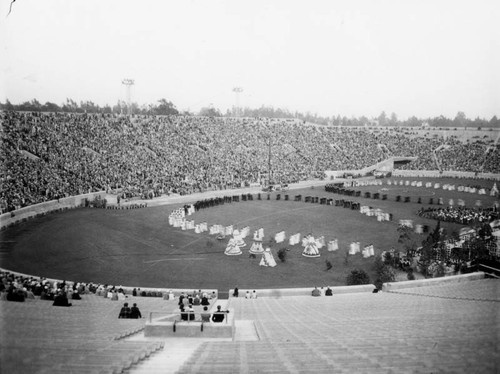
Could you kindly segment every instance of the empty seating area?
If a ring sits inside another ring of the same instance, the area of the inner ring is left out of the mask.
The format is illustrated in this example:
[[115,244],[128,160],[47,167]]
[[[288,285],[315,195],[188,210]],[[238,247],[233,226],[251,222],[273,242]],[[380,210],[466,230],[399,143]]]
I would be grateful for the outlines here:
[[[466,280],[456,282],[398,289],[390,292],[337,294],[330,297],[292,296],[260,296],[256,299],[230,298],[227,304],[238,326],[252,326],[256,338],[246,339],[236,332],[234,339],[198,339],[184,338],[146,338],[141,334],[147,319],[117,319],[122,303],[92,295],[83,295],[82,300],[72,300],[73,306],[68,308],[52,306],[52,302],[38,299],[27,300],[23,303],[0,301],[2,320],[0,339],[2,373],[137,373],[219,373],[455,373],[460,372],[497,373],[499,365],[498,332],[500,328],[500,282],[496,279]],[[128,302],[136,302],[146,318],[150,312],[170,314],[177,310],[177,301],[157,298],[129,297]]]
[[[498,280],[479,280],[465,283],[432,287],[433,297],[409,294],[417,289],[407,289],[408,293],[346,294],[315,298],[304,296],[288,298],[230,299],[231,307],[236,310],[236,319],[254,320],[261,341],[209,342],[202,344],[187,362],[180,368],[179,373],[265,373],[446,373],[469,372],[496,373],[499,365],[498,341],[500,301]],[[487,297],[496,301],[475,301],[471,299],[451,299],[446,296],[457,292],[472,298],[479,289]],[[420,287],[419,291],[424,291],[426,287]]]
[[[83,295],[81,300],[72,300],[73,307],[53,307],[51,301],[36,299],[21,303],[4,301],[0,302],[2,321],[0,339],[0,351],[1,373],[119,373],[163,348],[163,342],[131,342],[123,339],[144,329],[144,319],[117,319],[122,303],[92,295]],[[164,300],[153,298],[138,298],[129,299],[138,303],[144,316],[149,310],[157,310],[164,307]]]

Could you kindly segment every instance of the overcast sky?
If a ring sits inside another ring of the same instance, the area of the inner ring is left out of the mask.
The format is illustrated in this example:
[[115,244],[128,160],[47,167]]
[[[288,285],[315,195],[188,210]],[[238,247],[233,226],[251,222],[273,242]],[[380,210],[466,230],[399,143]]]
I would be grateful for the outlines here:
[[463,110],[469,118],[500,116],[500,0],[407,1],[397,0],[377,1],[219,0],[172,1],[92,0],[16,0],[8,17],[10,0],[0,0],[0,90],[0,100],[18,103],[36,98],[43,103],[49,101],[61,104],[68,98],[112,105],[125,98],[125,88],[121,83],[123,78],[133,78],[132,100],[141,104],[154,102],[161,98],[172,101],[178,109],[196,111],[211,104],[224,111],[235,104],[234,86],[243,87],[239,104],[251,107],[267,105],[323,115],[378,116],[383,109],[388,115],[393,111],[402,119],[412,115],[423,117],[443,115],[450,117]]

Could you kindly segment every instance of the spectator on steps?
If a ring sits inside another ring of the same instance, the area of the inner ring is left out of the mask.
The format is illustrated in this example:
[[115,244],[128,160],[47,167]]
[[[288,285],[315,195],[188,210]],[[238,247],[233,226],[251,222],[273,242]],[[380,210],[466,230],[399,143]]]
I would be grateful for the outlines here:
[[207,296],[205,295],[201,298],[201,302],[200,304],[204,306],[206,306],[210,305],[210,303]]
[[8,290],[6,299],[9,301],[24,302],[25,300],[25,296],[22,290],[12,287],[12,288]]
[[196,294],[193,300],[193,305],[200,305],[201,301],[201,300],[198,294]]
[[217,307],[217,311],[212,314],[212,321],[216,323],[220,323],[223,322],[226,316],[229,312],[228,310],[224,311],[221,310],[221,306],[219,304]]
[[58,290],[57,296],[54,299],[53,306],[58,306],[67,307],[72,306],[72,304],[68,302],[68,300],[65,292]]
[[142,318],[141,312],[140,312],[139,308],[138,308],[136,303],[135,302],[130,310],[130,314],[129,318],[134,319]]
[[124,303],[124,306],[121,308],[118,319],[119,318],[129,318],[130,316],[131,309],[130,308],[128,305],[128,303]]
[[188,320],[193,321],[195,320],[195,312],[191,304],[190,304],[186,307],[186,311],[188,315]]
[[208,307],[206,306],[203,307],[203,312],[200,314],[202,323],[203,322],[210,322],[210,318],[211,314],[208,311]]
[[321,292],[316,286],[312,292],[312,296],[317,297],[321,296]]
[[185,310],[184,304],[181,304],[179,307],[180,311],[180,315],[181,321],[188,321],[189,317],[187,312]]
[[80,294],[78,290],[77,290],[73,293],[72,298],[74,300],[81,300],[81,298]]
[[43,290],[41,292],[40,299],[43,300],[54,300],[54,296],[50,291],[49,287],[48,286],[44,286]]
[[178,305],[180,306],[182,305],[183,307],[184,303],[183,301],[186,296],[185,297],[184,292],[181,292],[180,297],[179,295]]
[[325,296],[332,296],[333,294],[332,289],[329,287],[327,287],[327,290],[325,292]]
[[31,289],[22,288],[25,293],[26,298],[29,299],[35,299],[35,295],[34,294],[31,290]]

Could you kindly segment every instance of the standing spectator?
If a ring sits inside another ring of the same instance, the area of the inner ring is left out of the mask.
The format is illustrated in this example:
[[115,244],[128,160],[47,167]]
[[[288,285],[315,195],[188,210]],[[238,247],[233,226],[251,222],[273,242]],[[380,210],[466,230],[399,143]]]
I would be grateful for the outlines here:
[[130,310],[130,314],[129,318],[134,319],[142,318],[141,312],[140,312],[139,308],[138,308],[136,303],[135,302]]
[[119,318],[130,318],[131,309],[130,308],[128,305],[128,303],[124,303],[124,306],[121,308],[118,319]]

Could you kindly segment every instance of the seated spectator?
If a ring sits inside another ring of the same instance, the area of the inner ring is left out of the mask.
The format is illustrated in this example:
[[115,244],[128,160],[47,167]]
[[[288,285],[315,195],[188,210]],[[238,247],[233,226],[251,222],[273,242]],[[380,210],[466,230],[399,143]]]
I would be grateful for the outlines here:
[[183,301],[186,296],[185,296],[183,292],[182,292],[179,297],[178,305],[180,305],[178,306],[184,305],[184,301]]
[[225,318],[227,313],[229,313],[229,311],[228,310],[224,311],[221,310],[221,306],[219,304],[217,307],[217,311],[212,314],[212,321],[216,323],[220,323],[224,321]]
[[81,300],[81,297],[79,292],[77,291],[79,290],[75,290],[75,291],[72,296],[72,299],[75,300]]
[[211,314],[208,311],[208,307],[206,306],[203,307],[203,312],[200,314],[202,323],[203,322],[210,322],[210,318]]
[[32,289],[28,289],[24,288],[23,290],[25,291],[25,295],[27,299],[35,299],[35,295],[34,294],[31,290]]
[[239,295],[239,291],[237,287],[234,289],[233,296],[234,297],[236,297],[236,299]]
[[40,295],[40,299],[43,300],[54,300],[54,296],[52,292],[49,290],[48,286],[45,286],[42,291]]
[[25,296],[23,291],[19,289],[13,288],[11,288],[7,293],[7,297],[6,297],[8,301],[24,302],[25,300]]
[[256,290],[253,290],[252,295],[252,299],[256,299],[257,298],[257,294]]
[[68,302],[68,300],[65,292],[59,290],[57,295],[54,299],[53,306],[58,306],[67,307],[72,306],[72,304]]
[[130,318],[130,314],[131,310],[129,306],[128,307],[128,303],[124,303],[124,306],[121,308],[118,319],[119,318]]
[[186,312],[188,313],[188,320],[193,321],[195,320],[195,312],[191,304],[186,308]]
[[246,299],[250,299],[251,297],[250,292],[248,291],[246,291],[245,297]]
[[195,296],[193,300],[193,305],[198,306],[196,305],[200,305],[201,301],[201,300],[198,294],[196,295]]
[[129,318],[134,319],[142,318],[141,312],[140,312],[139,308],[138,308],[136,303],[135,302],[130,310],[130,314]]
[[199,304],[204,305],[210,305],[210,301],[208,301],[208,297],[204,296],[201,299],[201,303]]
[[186,313],[185,308],[183,304],[181,304],[179,308],[180,310],[180,315],[181,321],[188,321],[189,317],[187,311]]
[[333,293],[330,287],[327,287],[327,289],[325,293],[325,296],[332,296],[333,294]]
[[316,286],[312,292],[312,296],[316,297],[321,296],[321,293],[319,289],[318,290]]

